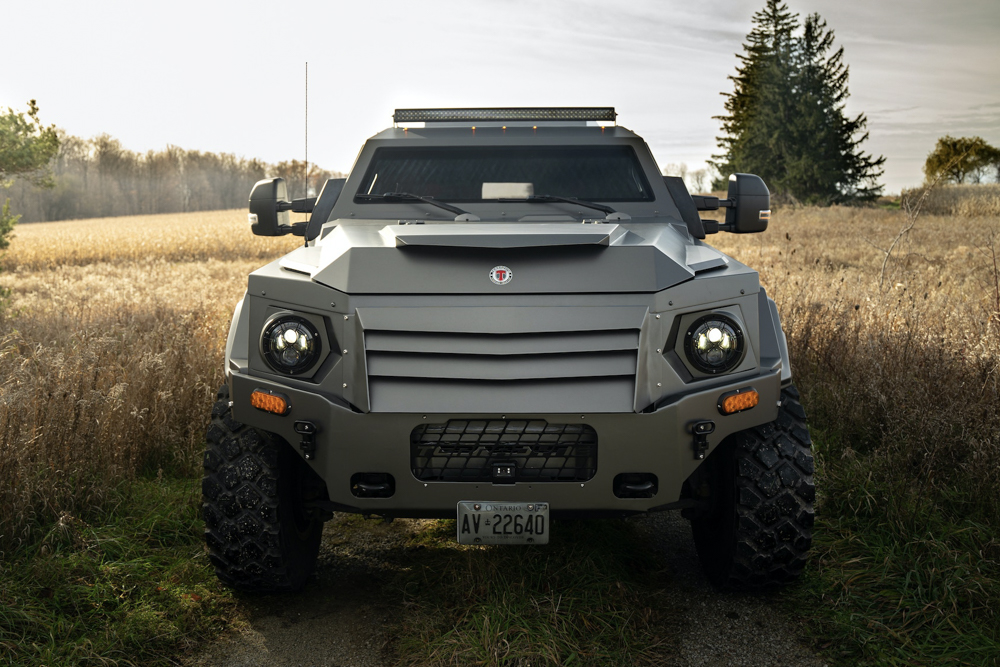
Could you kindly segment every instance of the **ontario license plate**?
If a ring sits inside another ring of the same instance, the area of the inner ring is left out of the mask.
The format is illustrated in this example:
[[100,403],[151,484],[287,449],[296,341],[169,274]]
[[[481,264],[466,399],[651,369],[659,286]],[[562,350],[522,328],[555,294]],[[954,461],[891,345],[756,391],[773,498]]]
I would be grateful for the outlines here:
[[470,501],[459,501],[457,508],[457,541],[462,544],[547,544],[549,540],[549,507],[546,503]]

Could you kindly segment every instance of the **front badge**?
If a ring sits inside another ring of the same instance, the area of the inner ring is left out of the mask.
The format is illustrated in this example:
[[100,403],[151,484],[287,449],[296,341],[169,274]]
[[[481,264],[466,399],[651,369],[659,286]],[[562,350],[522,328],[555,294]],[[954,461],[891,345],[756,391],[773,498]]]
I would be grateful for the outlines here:
[[504,285],[510,282],[512,278],[512,272],[507,266],[495,266],[490,272],[490,278],[492,282],[498,285]]

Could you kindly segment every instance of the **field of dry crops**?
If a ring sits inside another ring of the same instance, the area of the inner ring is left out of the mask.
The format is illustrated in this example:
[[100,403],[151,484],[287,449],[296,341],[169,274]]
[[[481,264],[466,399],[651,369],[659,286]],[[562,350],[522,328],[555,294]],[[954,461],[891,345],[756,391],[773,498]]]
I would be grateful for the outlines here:
[[100,219],[19,226],[5,259],[0,284],[11,290],[7,311],[0,320],[0,449],[0,550],[9,549],[29,538],[33,530],[64,513],[79,515],[100,506],[108,491],[142,471],[173,470],[194,471],[199,463],[206,411],[222,378],[222,354],[231,311],[245,288],[247,273],[295,245],[291,239],[264,240],[250,235],[244,211]]

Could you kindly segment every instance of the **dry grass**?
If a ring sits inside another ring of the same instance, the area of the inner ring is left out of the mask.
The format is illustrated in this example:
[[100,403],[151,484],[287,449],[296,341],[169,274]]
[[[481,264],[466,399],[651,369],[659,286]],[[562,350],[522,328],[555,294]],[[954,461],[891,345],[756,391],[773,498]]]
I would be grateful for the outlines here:
[[[40,521],[95,504],[112,480],[127,479],[138,468],[167,465],[192,466],[199,449],[205,409],[221,375],[221,355],[232,306],[242,293],[248,271],[295,246],[297,238],[265,239],[249,235],[242,210],[22,225],[5,258],[4,284],[13,291],[11,306],[0,327],[0,372],[6,378],[0,391],[0,543],[8,544]],[[791,344],[796,375],[828,429],[839,432],[854,450],[895,444],[893,465],[907,465],[922,484],[943,489],[973,483],[984,510],[996,511],[992,493],[998,478],[997,362],[1000,357],[997,286],[986,249],[998,219],[980,216],[957,225],[953,218],[925,216],[901,240],[887,264],[883,289],[877,288],[884,252],[907,221],[903,212],[852,208],[781,210],[767,234],[741,237],[722,233],[708,240],[761,272],[761,281],[778,303]]]
[[[760,270],[762,283],[777,301],[789,339],[795,375],[817,420],[845,443],[844,455],[865,451],[882,460],[895,484],[915,485],[925,499],[961,496],[960,506],[950,508],[961,516],[972,509],[989,520],[1000,520],[1000,506],[994,496],[1000,480],[1000,294],[991,247],[999,241],[997,217],[978,217],[958,223],[951,217],[922,216],[896,246],[882,274],[885,251],[908,224],[906,213],[863,209],[804,209],[781,210],[771,231],[757,237],[721,236],[719,247]],[[911,502],[910,494],[896,494],[886,502]]]
[[[950,185],[934,187],[928,194],[922,207],[925,212],[929,214],[970,218],[986,216],[1000,217],[1000,184],[980,184],[978,185]],[[924,192],[921,188],[902,191],[903,198],[917,199]]]
[[129,216],[19,225],[14,233],[15,240],[4,261],[8,268],[26,271],[38,271],[68,266],[83,266],[106,262],[112,263],[157,261],[174,262],[199,262],[212,259],[227,260],[256,260],[261,264],[301,243],[300,239],[289,237],[277,239],[254,236],[250,233],[246,210],[236,210],[138,216]]
[[803,393],[817,447],[819,496],[813,561],[804,585],[788,597],[796,615],[804,614],[826,655],[841,664],[986,664],[997,657],[1000,644],[1000,495],[1000,283],[996,259],[1000,221],[997,216],[908,218],[905,211],[806,208],[779,210],[772,230],[757,237],[723,236],[718,245],[761,271],[761,280],[777,301],[788,336],[795,378]]
[[[962,661],[1000,640],[995,610],[1000,604],[1000,494],[1000,279],[996,258],[1000,216],[988,206],[972,217],[922,215],[913,222],[904,211],[846,208],[778,210],[768,233],[751,236],[719,234],[708,241],[760,271],[762,283],[777,301],[789,339],[795,375],[817,436],[820,489],[817,547],[805,607],[831,619],[822,634],[839,638],[847,660],[933,664],[958,655]],[[115,486],[158,468],[195,472],[210,399],[222,375],[222,353],[231,310],[243,291],[247,272],[296,245],[297,239],[256,239],[248,233],[242,211],[19,226],[0,281],[13,292],[0,330],[0,550],[39,539],[38,527],[50,526],[65,512],[82,518],[112,497]]]
[[28,541],[34,529],[65,513],[82,514],[100,506],[117,484],[128,483],[138,472],[160,468],[194,470],[200,456],[207,407],[221,379],[224,342],[232,309],[245,288],[247,273],[293,246],[289,239],[258,239],[250,235],[240,211],[21,225],[6,257],[7,270],[0,281],[13,292],[7,312],[0,320],[0,481],[0,550]]

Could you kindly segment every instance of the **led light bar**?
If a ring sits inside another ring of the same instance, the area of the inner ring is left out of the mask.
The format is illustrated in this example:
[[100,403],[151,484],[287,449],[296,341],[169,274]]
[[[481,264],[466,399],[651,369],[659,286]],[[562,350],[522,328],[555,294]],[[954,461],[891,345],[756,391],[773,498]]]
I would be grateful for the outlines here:
[[521,108],[465,108],[443,109],[396,109],[393,117],[394,123],[427,122],[510,121],[605,121],[614,122],[617,115],[613,107],[571,107],[549,108]]

